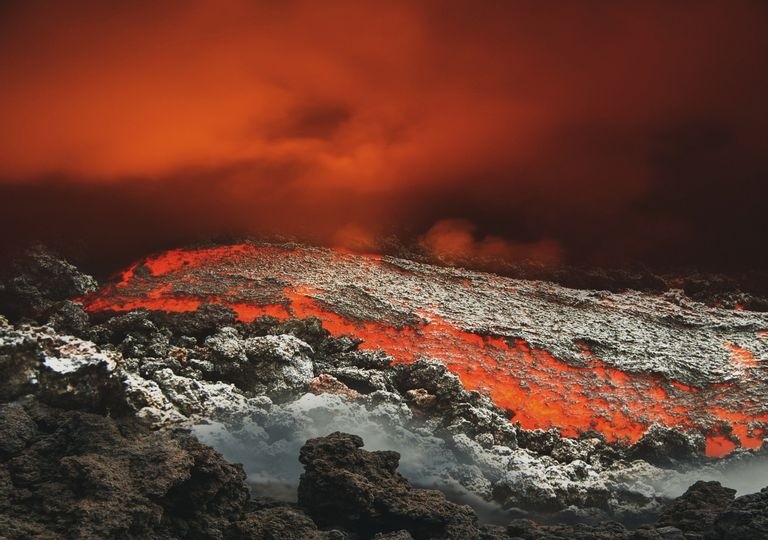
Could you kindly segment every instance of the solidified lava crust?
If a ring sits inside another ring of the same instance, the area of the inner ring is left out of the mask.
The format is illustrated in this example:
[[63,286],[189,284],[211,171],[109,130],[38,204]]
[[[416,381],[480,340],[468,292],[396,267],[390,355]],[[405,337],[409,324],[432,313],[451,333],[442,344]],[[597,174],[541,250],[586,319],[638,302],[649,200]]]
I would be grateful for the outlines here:
[[203,249],[175,250],[143,260],[123,272],[116,281],[82,300],[90,312],[125,311],[142,308],[174,312],[193,311],[203,304],[220,304],[234,309],[243,323],[262,317],[318,317],[333,335],[353,334],[363,339],[362,349],[382,349],[400,363],[409,363],[423,357],[440,360],[468,387],[487,393],[497,405],[511,411],[512,419],[526,429],[556,427],[565,437],[596,430],[610,442],[635,443],[654,424],[701,432],[706,436],[706,454],[717,458],[739,447],[759,448],[768,432],[768,314],[707,307],[675,291],[662,294],[574,290],[546,282],[519,280],[459,269],[436,267],[400,259],[306,247],[241,244]]

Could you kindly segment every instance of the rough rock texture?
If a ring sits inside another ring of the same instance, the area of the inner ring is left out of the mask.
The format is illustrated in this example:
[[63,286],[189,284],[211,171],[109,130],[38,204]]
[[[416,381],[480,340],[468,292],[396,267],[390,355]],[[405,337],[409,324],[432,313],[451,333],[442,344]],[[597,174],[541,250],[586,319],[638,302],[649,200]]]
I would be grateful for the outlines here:
[[[91,304],[95,310],[120,307],[120,303],[129,300],[140,305],[149,292],[163,287],[161,298],[218,298],[220,302],[250,302],[255,306],[287,301],[283,287],[303,288],[304,294],[328,307],[330,311],[354,320],[380,322],[395,328],[437,318],[465,331],[523,339],[533,347],[545,349],[558,358],[577,366],[584,364],[583,345],[586,338],[602,361],[627,371],[651,371],[694,385],[728,380],[732,356],[723,342],[732,341],[764,358],[768,355],[768,344],[754,333],[768,326],[768,315],[747,311],[708,309],[676,291],[655,295],[630,291],[615,293],[597,289],[574,290],[546,282],[518,280],[460,269],[438,267],[392,257],[375,258],[344,254],[325,249],[294,246],[257,246],[246,244],[186,252],[179,249],[145,263],[158,271],[133,272],[119,289],[103,289],[100,299]],[[281,288],[268,298],[262,298],[260,283],[279,276]],[[660,342],[664,347],[648,346]]]
[[694,460],[703,453],[705,442],[704,438],[701,434],[693,432],[684,432],[653,424],[637,443],[630,447],[627,453],[628,457],[634,459],[642,459],[655,465],[668,466],[678,462],[689,462]]
[[363,440],[357,436],[336,432],[326,437],[309,440],[301,450],[299,459],[306,468],[299,485],[299,504],[305,508],[315,521],[323,525],[338,524],[367,537],[380,532],[395,532],[402,529],[408,530],[416,540],[440,537],[465,538],[477,538],[477,519],[470,507],[449,503],[439,491],[412,489],[406,480],[396,472],[400,456],[396,452],[386,451],[370,452],[362,450]]
[[50,326],[40,329],[27,326],[16,327],[0,327],[0,374],[5,375],[0,381],[0,399],[11,400],[31,392],[39,392],[45,401],[54,405],[100,411],[119,410],[126,407],[120,398],[121,388],[115,372],[119,355],[109,351],[102,351],[92,343],[70,336],[57,334]]
[[361,394],[356,391],[351,389],[343,383],[331,375],[324,373],[312,379],[309,383],[308,388],[311,393],[319,395],[326,393],[340,395],[348,399],[353,400],[360,398]]
[[28,401],[23,404],[4,405],[0,414],[0,440],[4,441],[0,461],[0,534],[8,538],[147,538],[177,538],[182,535],[189,538],[219,538],[232,521],[243,514],[248,496],[242,468],[228,464],[212,449],[187,436],[144,431],[128,423],[118,423],[106,417],[88,413],[48,408]]
[[38,246],[29,249],[15,261],[8,277],[0,281],[0,312],[13,321],[22,318],[40,319],[50,315],[67,301],[95,290],[97,286],[96,279],[82,273],[74,266],[42,247]]
[[471,508],[449,502],[441,492],[413,488],[397,471],[399,454],[388,451],[369,452],[362,449],[362,438],[341,432],[307,441],[298,457],[305,467],[299,487],[299,505],[249,498],[242,467],[227,464],[218,453],[183,432],[151,431],[129,419],[116,420],[97,414],[51,408],[28,398],[0,406],[0,532],[3,538],[154,538],[355,539],[371,538],[412,539],[602,539],[758,539],[768,537],[768,491],[733,499],[733,491],[712,483],[698,483],[668,507],[659,523],[631,530],[614,521],[591,525],[541,525],[526,519],[511,520],[507,526],[481,525]]
[[735,490],[723,487],[717,482],[707,482],[699,481],[690,487],[684,494],[669,505],[659,519],[658,526],[675,526],[686,533],[695,533],[703,535],[707,531],[711,531],[715,522],[726,507],[734,500]]
[[290,334],[253,337],[243,340],[235,328],[224,327],[214,335],[207,338],[204,343],[210,350],[213,363],[213,373],[219,375],[223,381],[231,382],[243,390],[259,393],[269,392],[273,395],[286,395],[305,390],[314,373],[312,361],[310,357],[314,352],[309,345]]
[[[0,327],[0,392],[0,399],[11,400],[34,391],[44,402],[52,405],[120,415],[135,414],[158,426],[239,413],[247,413],[252,399],[230,382],[220,381],[214,364],[206,359],[220,353],[214,349],[200,349],[197,359],[187,357],[192,352],[180,347],[167,347],[167,356],[127,357],[119,352],[125,350],[127,341],[136,342],[143,329],[125,334],[111,332],[118,344],[116,350],[102,349],[91,342],[58,333],[50,327],[10,326]],[[248,339],[247,345],[257,352],[257,362],[263,369],[258,374],[260,394],[281,395],[289,389],[298,390],[305,387],[313,376],[312,363],[304,353],[312,349],[290,334]],[[150,328],[154,324],[141,316],[147,313],[134,312],[117,318],[113,326],[119,328],[130,318],[132,327]],[[242,340],[231,340],[230,344],[235,347],[244,347]],[[253,385],[244,383],[241,377],[239,384],[253,391]],[[210,371],[207,381],[201,370]],[[113,329],[111,321],[106,327]]]
[[[555,431],[528,431],[517,429],[485,395],[465,390],[456,376],[440,363],[425,361],[393,366],[390,358],[375,351],[355,350],[356,341],[332,338],[316,329],[316,321],[240,325],[189,341],[188,346],[170,345],[166,357],[125,357],[125,341],[137,342],[147,329],[164,336],[168,328],[150,319],[150,313],[138,310],[100,323],[94,332],[114,339],[100,346],[41,326],[0,326],[0,370],[7,375],[0,380],[0,395],[9,401],[30,393],[50,405],[126,417],[133,416],[152,427],[191,426],[202,440],[219,448],[227,457],[244,463],[253,480],[295,485],[300,472],[294,457],[305,440],[339,429],[362,434],[374,449],[394,449],[402,454],[401,467],[415,481],[458,493],[481,506],[496,504],[507,512],[559,513],[564,518],[649,520],[667,497],[681,493],[696,474],[651,466],[654,456],[677,456],[664,448],[688,448],[680,438],[663,430],[651,430],[644,441],[653,441],[650,454],[645,442],[627,451],[598,437],[564,438]],[[247,384],[233,375],[233,383],[222,381],[216,363],[223,353],[244,354],[244,367],[235,368],[247,372],[251,363],[268,367]],[[335,378],[334,392],[318,392],[317,381],[330,381]],[[313,344],[305,343],[292,334],[258,334],[283,331],[287,326]],[[664,485],[680,485],[679,492],[658,490]],[[179,342],[179,336],[171,333],[170,341]]]
[[225,537],[229,539],[290,540],[302,540],[341,539],[348,537],[338,530],[320,531],[310,517],[300,509],[282,504],[272,506],[250,512],[227,528]]
[[[142,306],[155,310],[191,310],[211,302],[234,311],[238,320],[225,334],[214,333],[205,338],[220,380],[240,385],[244,391],[262,392],[258,374],[288,368],[293,374],[273,397],[282,400],[308,383],[305,356],[316,361],[343,351],[323,348],[355,346],[354,342],[325,341],[322,328],[292,328],[295,317],[317,316],[333,336],[354,335],[364,340],[356,348],[371,351],[381,350],[397,364],[426,359],[439,361],[460,377],[464,387],[486,395],[526,430],[555,428],[571,438],[598,434],[608,441],[635,445],[636,457],[667,467],[701,454],[719,457],[735,447],[759,449],[768,430],[768,313],[706,306],[676,289],[653,293],[633,291],[577,290],[546,282],[517,280],[479,272],[433,266],[391,257],[364,256],[296,245],[279,246],[246,244],[172,251],[142,260],[123,274],[121,279],[86,299],[87,310],[96,318]],[[285,320],[283,328],[270,333],[290,333],[314,349],[312,353],[292,353],[292,363],[263,362],[251,346],[248,325],[263,315]],[[392,389],[381,369],[335,358],[322,371],[361,394]],[[412,396],[424,411],[427,402]],[[235,345],[236,331],[245,342]],[[639,440],[656,425],[658,431]],[[428,390],[424,384],[407,390]]]
[[714,533],[709,536],[732,540],[744,540],[762,538],[768,538],[768,488],[764,488],[761,492],[742,496],[734,500],[723,513],[718,516],[714,525]]
[[[231,308],[203,303],[195,311],[177,314],[142,310],[89,316],[78,302],[53,300],[59,289],[18,289],[23,294],[51,305],[24,315],[47,325],[10,324],[0,316],[0,515],[0,537],[57,537],[66,526],[82,536],[225,538],[354,538],[360,531],[382,538],[517,538],[761,538],[765,533],[766,492],[727,500],[709,496],[696,487],[665,511],[661,523],[653,525],[667,501],[701,477],[726,477],[730,467],[753,471],[762,463],[758,453],[738,452],[723,461],[701,461],[702,435],[653,424],[633,446],[609,443],[599,433],[587,431],[576,437],[562,437],[557,429],[527,430],[509,421],[514,412],[500,408],[483,392],[469,391],[444,363],[423,359],[397,365],[386,352],[367,349],[358,337],[328,333],[317,318],[279,320],[266,316],[244,323]],[[301,472],[296,457],[309,437],[303,456],[307,468],[300,498],[322,527],[340,530],[320,530],[302,507],[243,496],[243,472],[226,464],[219,455],[173,428],[189,426],[202,441],[214,444],[228,459],[242,462],[255,493],[271,484],[295,485]],[[348,316],[371,317],[380,311],[395,331],[408,332],[415,320],[399,307],[390,310],[361,290],[340,289],[340,294],[360,301],[341,306]],[[500,525],[478,525],[473,512],[436,492],[412,487],[396,473],[397,466],[417,486],[438,487]],[[275,302],[284,294],[285,281],[263,281],[265,299]],[[373,452],[363,451],[358,436],[325,434],[339,429],[362,435]],[[178,282],[177,290],[195,291],[195,284]],[[325,306],[333,306],[333,299],[314,293]],[[151,276],[149,268],[137,267],[136,275]],[[711,493],[728,493],[712,485]]]

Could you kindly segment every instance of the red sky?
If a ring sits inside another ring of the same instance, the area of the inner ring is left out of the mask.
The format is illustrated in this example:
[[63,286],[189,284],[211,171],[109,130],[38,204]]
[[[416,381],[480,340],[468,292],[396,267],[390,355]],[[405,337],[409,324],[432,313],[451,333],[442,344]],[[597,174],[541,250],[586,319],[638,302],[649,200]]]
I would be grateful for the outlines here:
[[768,4],[761,1],[513,1],[333,2],[212,0],[175,2],[2,2],[0,8],[0,226],[4,245],[36,238],[85,243],[86,248],[119,255],[228,234],[276,233],[332,244],[372,249],[391,234],[441,253],[588,263],[765,267],[768,154]]

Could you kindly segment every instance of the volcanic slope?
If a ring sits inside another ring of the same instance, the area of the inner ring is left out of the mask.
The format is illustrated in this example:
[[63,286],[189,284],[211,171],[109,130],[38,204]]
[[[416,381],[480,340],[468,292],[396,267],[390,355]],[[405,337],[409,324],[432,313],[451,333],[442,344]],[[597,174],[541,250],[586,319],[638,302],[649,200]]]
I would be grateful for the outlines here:
[[738,447],[759,448],[768,434],[768,313],[707,307],[674,290],[660,295],[630,291],[618,293],[570,289],[548,282],[517,280],[486,273],[427,265],[397,258],[354,254],[334,250],[292,245],[258,245],[249,243],[201,249],[174,250],[144,259],[123,272],[116,280],[83,300],[90,313],[135,310],[191,311],[206,303],[230,306],[244,323],[262,316],[284,318],[317,316],[333,335],[350,334],[363,338],[362,349],[382,349],[397,362],[409,363],[421,357],[439,360],[460,377],[466,387],[486,392],[497,405],[510,411],[513,420],[526,429],[557,427],[565,437],[596,430],[611,442],[635,443],[653,423],[705,434],[707,455],[722,456]]

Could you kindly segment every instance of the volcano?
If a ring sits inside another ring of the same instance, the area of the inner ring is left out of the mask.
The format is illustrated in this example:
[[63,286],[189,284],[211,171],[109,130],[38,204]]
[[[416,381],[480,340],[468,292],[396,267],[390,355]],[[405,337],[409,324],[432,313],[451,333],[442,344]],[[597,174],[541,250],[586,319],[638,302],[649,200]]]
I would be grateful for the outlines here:
[[361,339],[360,349],[381,350],[398,363],[411,363],[421,358],[437,360],[458,376],[466,388],[484,393],[524,429],[555,429],[568,438],[596,432],[610,442],[634,444],[654,425],[702,434],[706,438],[705,453],[712,457],[724,456],[737,448],[759,448],[768,430],[768,314],[706,306],[673,289],[663,294],[570,289],[550,282],[518,280],[487,273],[428,265],[394,257],[356,254],[344,251],[294,245],[245,244],[174,250],[140,260],[93,294],[80,299],[93,315],[142,309],[171,312],[194,311],[206,303],[230,307],[244,323],[266,316],[279,319],[317,317],[334,336],[353,335]]

